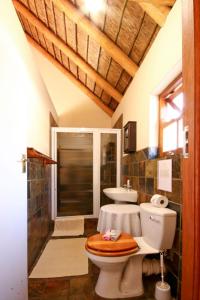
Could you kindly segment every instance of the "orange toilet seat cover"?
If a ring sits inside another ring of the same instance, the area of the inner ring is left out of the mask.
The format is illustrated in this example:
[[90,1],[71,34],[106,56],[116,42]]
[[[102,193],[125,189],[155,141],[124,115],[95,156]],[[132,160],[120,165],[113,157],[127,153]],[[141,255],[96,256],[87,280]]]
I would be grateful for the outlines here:
[[86,249],[90,252],[98,255],[107,256],[116,256],[127,255],[135,252],[139,249],[137,244],[133,237],[129,234],[125,233],[122,233],[117,241],[107,241],[103,239],[103,234],[97,234],[92,236],[87,239],[86,245]]

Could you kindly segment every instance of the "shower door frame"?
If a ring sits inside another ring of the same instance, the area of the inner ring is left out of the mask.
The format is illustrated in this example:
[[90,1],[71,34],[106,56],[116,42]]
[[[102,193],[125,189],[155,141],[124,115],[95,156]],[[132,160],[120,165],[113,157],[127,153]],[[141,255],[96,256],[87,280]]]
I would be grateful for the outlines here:
[[[53,160],[57,161],[57,133],[89,133],[93,134],[93,214],[89,215],[80,215],[86,218],[97,218],[99,214],[100,206],[100,193],[101,179],[100,175],[101,165],[101,134],[103,133],[112,134],[116,134],[117,141],[116,146],[116,186],[118,187],[120,186],[121,166],[121,129],[101,128],[82,128],[60,127],[52,127],[51,132],[52,136],[51,155]],[[52,179],[51,177],[52,188],[51,192],[52,196],[52,220],[55,220],[57,218],[64,218],[57,216],[57,165],[52,165]],[[70,218],[72,216],[63,216],[66,218]]]

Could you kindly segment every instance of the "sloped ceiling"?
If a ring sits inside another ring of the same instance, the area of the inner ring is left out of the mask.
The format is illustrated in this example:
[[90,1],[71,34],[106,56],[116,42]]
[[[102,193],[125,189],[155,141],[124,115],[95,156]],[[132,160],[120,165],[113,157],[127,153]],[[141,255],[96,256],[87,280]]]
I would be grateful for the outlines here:
[[67,76],[83,91],[102,109],[111,116],[117,107],[154,40],[159,30],[164,25],[167,15],[176,0],[107,0],[105,7],[100,13],[96,14],[84,10],[84,0],[12,0],[24,30],[30,43],[40,51],[57,67]]

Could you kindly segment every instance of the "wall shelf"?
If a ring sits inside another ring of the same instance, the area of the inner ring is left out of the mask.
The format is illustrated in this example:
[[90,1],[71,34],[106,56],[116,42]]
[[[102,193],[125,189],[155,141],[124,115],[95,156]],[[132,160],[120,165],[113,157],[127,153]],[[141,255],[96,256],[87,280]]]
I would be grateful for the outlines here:
[[36,150],[33,148],[27,148],[27,158],[36,158],[42,161],[43,161],[44,164],[57,164],[57,162],[53,160],[49,157]]

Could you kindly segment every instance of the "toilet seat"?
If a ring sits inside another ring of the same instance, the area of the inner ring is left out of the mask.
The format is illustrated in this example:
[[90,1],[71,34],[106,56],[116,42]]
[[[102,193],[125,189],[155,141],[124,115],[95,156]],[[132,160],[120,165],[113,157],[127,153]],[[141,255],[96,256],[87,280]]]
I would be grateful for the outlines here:
[[98,256],[122,256],[129,255],[138,251],[139,249],[137,242],[134,239],[131,235],[126,233],[122,233],[117,241],[105,241],[103,238],[103,234],[97,234],[90,237],[88,239],[85,246],[86,250],[93,254],[97,255]]

